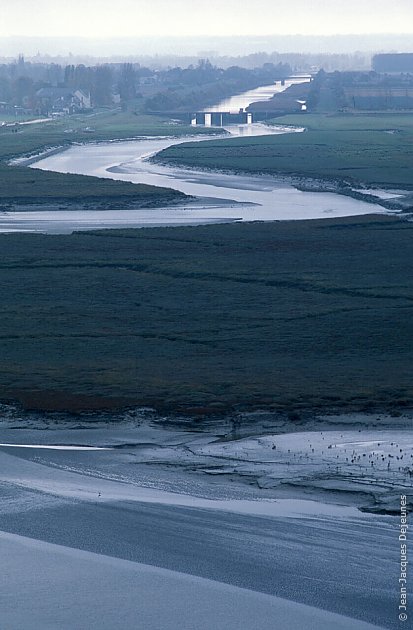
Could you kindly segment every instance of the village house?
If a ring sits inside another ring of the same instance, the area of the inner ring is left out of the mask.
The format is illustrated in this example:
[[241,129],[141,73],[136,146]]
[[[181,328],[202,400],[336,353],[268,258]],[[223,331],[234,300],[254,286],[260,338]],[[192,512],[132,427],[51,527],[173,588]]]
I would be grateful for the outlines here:
[[39,89],[36,94],[37,108],[42,115],[50,115],[54,113],[69,114],[80,112],[86,110],[91,109],[91,100],[89,95],[78,89],[74,90],[62,87],[47,87]]

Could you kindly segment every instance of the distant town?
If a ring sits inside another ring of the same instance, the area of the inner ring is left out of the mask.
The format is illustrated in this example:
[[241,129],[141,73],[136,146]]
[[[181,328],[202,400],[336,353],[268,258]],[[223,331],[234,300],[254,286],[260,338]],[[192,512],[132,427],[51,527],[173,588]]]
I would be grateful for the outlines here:
[[293,85],[264,103],[252,103],[248,109],[256,120],[292,113],[346,111],[408,111],[413,109],[413,53],[378,54],[373,57],[370,70],[351,69],[328,71],[321,67],[302,62],[297,64],[267,62],[256,68],[247,68],[236,65],[221,69],[205,59],[185,67],[154,68],[135,63],[112,63],[90,66],[26,61],[22,54],[18,59],[0,65],[0,124],[14,128],[16,123],[38,117],[54,118],[72,114],[92,112],[98,108],[123,110],[174,115],[184,120],[200,108],[232,94],[285,79],[295,73],[309,73],[312,80],[306,84]]

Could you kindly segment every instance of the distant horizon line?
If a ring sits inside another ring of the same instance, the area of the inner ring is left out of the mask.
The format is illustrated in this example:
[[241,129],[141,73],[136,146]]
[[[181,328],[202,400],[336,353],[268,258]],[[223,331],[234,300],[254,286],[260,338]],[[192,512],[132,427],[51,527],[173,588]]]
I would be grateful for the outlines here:
[[413,37],[413,32],[364,32],[332,33],[328,34],[324,33],[315,34],[305,33],[274,33],[258,34],[254,33],[238,35],[214,35],[208,34],[186,35],[145,35],[135,34],[137,35],[92,35],[90,36],[70,34],[66,35],[48,35],[44,34],[32,35],[21,35],[17,34],[9,35],[0,35],[0,39],[40,39],[57,40],[66,39],[89,40],[96,40],[121,39],[125,40],[138,38],[149,40],[157,39],[164,40],[195,40],[200,38],[211,39],[242,39],[246,37],[251,38],[288,37],[330,38],[343,37],[382,36],[388,36]]

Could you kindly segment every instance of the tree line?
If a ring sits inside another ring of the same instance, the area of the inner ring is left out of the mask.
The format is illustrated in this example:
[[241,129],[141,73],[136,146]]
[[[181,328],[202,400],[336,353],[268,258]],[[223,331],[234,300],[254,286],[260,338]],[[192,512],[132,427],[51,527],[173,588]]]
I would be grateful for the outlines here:
[[0,103],[31,109],[36,107],[36,95],[42,88],[53,87],[81,90],[91,98],[92,105],[96,107],[113,105],[115,94],[119,102],[126,103],[139,97],[143,99],[143,108],[148,111],[162,111],[179,107],[184,103],[194,105],[204,99],[218,98],[239,90],[249,89],[265,83],[284,78],[291,74],[291,67],[287,64],[278,64],[266,63],[258,68],[250,69],[234,66],[224,69],[214,66],[206,59],[185,68],[177,67],[155,70],[142,66],[138,63],[118,63],[89,66],[83,64],[67,65],[27,62],[21,55],[15,62],[0,65]]

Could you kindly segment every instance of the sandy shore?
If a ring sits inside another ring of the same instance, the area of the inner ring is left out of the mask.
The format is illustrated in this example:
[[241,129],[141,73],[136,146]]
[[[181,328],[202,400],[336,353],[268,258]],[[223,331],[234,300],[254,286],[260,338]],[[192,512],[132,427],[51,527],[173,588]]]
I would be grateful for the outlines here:
[[2,570],[1,587],[7,603],[2,609],[2,625],[23,630],[38,628],[43,630],[102,629],[110,630],[121,627],[125,629],[142,628],[146,630],[212,630],[260,630],[272,627],[275,622],[285,630],[329,630],[333,627],[339,630],[374,630],[375,626],[280,598],[144,564],[56,545],[6,533],[0,531],[0,543],[2,550]]
[[[315,418],[303,426],[262,413],[208,422],[202,427],[186,418],[158,416],[149,410],[132,410],[116,415],[97,413],[77,417],[59,414],[22,414],[16,409],[3,407],[0,446],[1,543],[5,582],[2,590],[10,595],[2,620],[20,628],[54,628],[114,628],[116,618],[123,628],[135,628],[137,611],[145,629],[215,628],[245,630],[268,628],[277,620],[285,630],[337,628],[353,630],[374,627],[397,628],[397,592],[393,579],[397,564],[397,518],[360,511],[359,507],[396,504],[405,477],[388,469],[376,455],[403,451],[403,458],[412,455],[410,417],[337,416]],[[363,454],[375,463],[370,472],[362,467]],[[355,462],[346,462],[350,452]],[[360,591],[360,583],[370,587]]]
[[[113,459],[121,472],[141,487],[137,501],[156,501],[158,496],[144,490],[142,479],[148,479],[152,490],[156,488],[162,500],[168,503],[271,515],[286,515],[330,513],[361,517],[363,513],[398,514],[400,494],[406,494],[412,507],[413,443],[411,429],[412,415],[407,413],[397,418],[381,414],[345,414],[334,416],[317,416],[294,422],[272,413],[242,414],[200,423],[177,417],[163,418],[149,411],[137,410],[120,414],[109,414],[99,423],[99,414],[91,414],[73,423],[60,417],[56,425],[52,415],[39,422],[39,416],[27,414],[25,421],[15,419],[3,420],[1,446],[11,455],[32,459],[37,451],[55,467],[63,456],[75,458],[80,471],[84,471],[79,452],[85,448],[103,449],[101,465],[110,467]],[[43,481],[36,485],[36,474],[28,468],[26,476],[30,486],[40,491],[51,488]],[[126,488],[109,488],[106,500],[115,500],[118,495],[131,500]],[[186,483],[197,484],[199,496],[197,500],[181,491]],[[64,478],[58,489],[52,490],[55,495],[72,496]],[[228,502],[226,491],[228,484],[239,492]],[[13,460],[6,465],[5,479],[14,474]],[[265,503],[243,504],[252,495]],[[96,476],[101,478],[101,469],[97,468]],[[89,496],[86,488],[84,498]],[[57,483],[52,474],[51,481]]]

